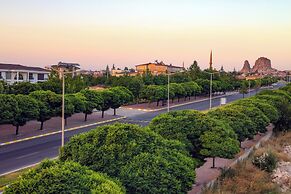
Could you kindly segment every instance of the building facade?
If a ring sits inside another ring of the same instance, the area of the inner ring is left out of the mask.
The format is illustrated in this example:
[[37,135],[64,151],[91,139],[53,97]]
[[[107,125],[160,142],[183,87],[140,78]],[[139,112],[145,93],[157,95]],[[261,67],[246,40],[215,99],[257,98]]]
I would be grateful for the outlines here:
[[159,75],[163,74],[172,73],[182,72],[186,69],[183,67],[175,66],[171,65],[167,65],[162,62],[154,62],[156,63],[151,63],[136,65],[136,70],[138,74],[146,74],[144,73],[149,72],[153,75]]
[[51,72],[47,70],[39,67],[33,67],[25,66],[17,64],[8,64],[0,63],[0,80],[2,80],[9,84],[13,84],[17,82],[28,82],[35,83],[40,82],[47,81],[50,73]]

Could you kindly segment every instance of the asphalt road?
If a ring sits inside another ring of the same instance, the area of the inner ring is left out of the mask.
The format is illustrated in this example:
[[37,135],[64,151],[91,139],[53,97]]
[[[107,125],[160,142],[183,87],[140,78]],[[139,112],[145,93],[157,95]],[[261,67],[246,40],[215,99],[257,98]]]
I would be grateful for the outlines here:
[[[0,147],[0,175],[28,166],[35,164],[46,158],[52,158],[57,157],[59,152],[59,148],[61,144],[61,134],[57,134],[21,142],[3,146]],[[139,124],[145,126],[151,120],[156,116],[167,111],[166,109],[162,110],[154,112],[143,112],[132,110],[133,111],[127,110],[129,111],[124,110],[119,113],[123,116],[127,116],[127,118],[119,122],[134,123]],[[190,109],[201,110],[205,110],[209,108],[209,100],[205,100],[207,101],[198,102],[173,108],[170,110],[181,110]],[[65,141],[68,141],[70,137],[76,134],[82,133],[88,131],[94,127],[85,127],[74,131],[70,131],[65,133]],[[228,103],[243,97],[242,94],[234,94],[226,97]],[[220,105],[220,98],[212,99],[212,106],[215,107]],[[275,88],[281,87],[284,84],[278,84]],[[256,93],[253,91],[250,95],[254,95]]]

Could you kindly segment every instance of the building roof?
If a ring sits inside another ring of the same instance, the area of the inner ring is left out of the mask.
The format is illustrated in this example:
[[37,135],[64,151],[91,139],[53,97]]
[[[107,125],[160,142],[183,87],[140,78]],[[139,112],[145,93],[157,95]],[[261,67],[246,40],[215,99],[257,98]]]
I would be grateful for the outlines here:
[[183,69],[183,67],[171,65],[167,65],[163,63],[148,63],[144,64],[135,65],[137,68],[137,66],[141,66],[153,64],[159,66],[164,66],[176,68],[180,68]]
[[10,64],[0,63],[0,69],[11,70],[19,70],[32,71],[36,71],[49,72],[49,71],[43,68],[39,67],[34,67],[26,66],[18,64]]

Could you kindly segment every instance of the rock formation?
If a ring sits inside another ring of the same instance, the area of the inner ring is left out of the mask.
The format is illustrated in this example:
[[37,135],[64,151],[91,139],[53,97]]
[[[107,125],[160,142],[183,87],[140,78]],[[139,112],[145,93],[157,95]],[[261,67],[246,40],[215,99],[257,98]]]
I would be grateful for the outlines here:
[[265,57],[261,57],[257,59],[254,66],[251,71],[253,73],[263,73],[273,71],[277,71],[271,67],[271,60]]
[[251,68],[249,63],[248,60],[245,60],[243,67],[240,72],[246,74],[250,73],[251,72]]

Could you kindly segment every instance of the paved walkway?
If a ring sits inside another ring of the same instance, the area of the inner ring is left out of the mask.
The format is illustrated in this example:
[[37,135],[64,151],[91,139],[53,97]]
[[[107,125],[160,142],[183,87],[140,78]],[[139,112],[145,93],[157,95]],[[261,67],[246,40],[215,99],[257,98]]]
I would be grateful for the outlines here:
[[[36,121],[30,121],[25,125],[20,127],[19,130],[19,135],[15,136],[15,128],[14,126],[9,124],[1,125],[0,126],[0,144],[6,142],[18,140],[31,137],[54,132],[59,131],[61,128],[61,117],[55,117],[45,122],[44,123],[44,127],[43,131],[39,130],[40,126],[40,122]],[[94,113],[90,115],[89,114],[86,123],[84,120],[84,114],[82,113],[75,114],[71,117],[67,118],[67,126],[65,126],[65,129],[68,129],[100,122],[104,121],[108,121],[112,119],[118,118],[121,116],[114,116],[106,114],[105,114],[104,118],[101,118],[101,112],[94,112]]]
[[247,140],[243,142],[242,143],[242,147],[245,149],[241,149],[240,153],[238,153],[234,159],[230,159],[216,158],[215,161],[216,168],[215,169],[211,168],[212,166],[212,158],[208,158],[205,160],[207,160],[204,164],[204,165],[196,169],[196,182],[193,186],[191,191],[188,192],[188,194],[196,194],[201,192],[202,188],[208,184],[209,183],[215,180],[219,177],[221,168],[228,167],[234,163],[236,159],[237,159],[245,153],[254,146],[263,138],[269,135],[272,131],[272,127],[271,124],[268,128],[268,132],[264,134],[260,135],[256,135],[253,140]]

